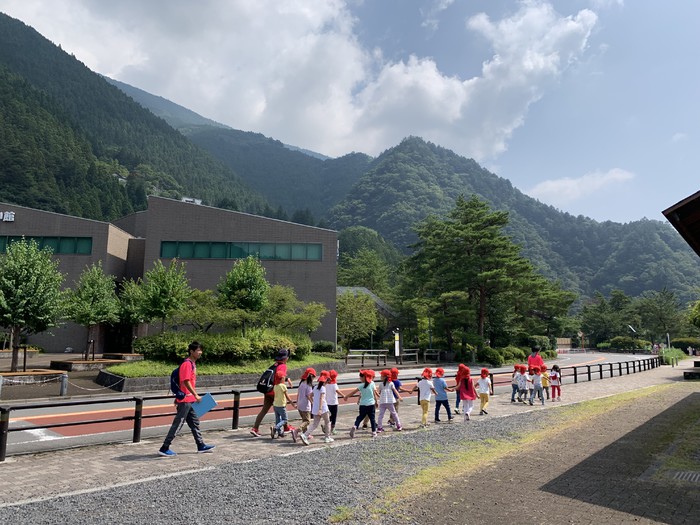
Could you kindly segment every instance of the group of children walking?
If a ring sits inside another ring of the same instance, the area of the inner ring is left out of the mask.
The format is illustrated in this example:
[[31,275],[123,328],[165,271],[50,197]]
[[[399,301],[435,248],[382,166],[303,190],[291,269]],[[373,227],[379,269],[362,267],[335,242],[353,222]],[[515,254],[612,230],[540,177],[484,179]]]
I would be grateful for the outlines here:
[[553,365],[551,373],[545,364],[528,368],[526,365],[515,364],[511,379],[512,388],[511,403],[521,402],[525,404],[534,405],[535,398],[536,396],[544,406],[545,402],[545,394],[548,401],[551,397],[551,402],[561,401],[561,387],[562,379],[560,369],[558,365]]
[[[455,392],[456,402],[454,414],[460,414],[460,404],[464,422],[470,420],[476,399],[480,401],[479,415],[487,415],[492,386],[489,369],[482,368],[478,378],[472,378],[470,368],[460,363],[452,386],[447,384],[444,368],[425,368],[421,374],[421,378],[413,389],[405,389],[398,377],[400,371],[395,368],[380,371],[380,381],[375,383],[375,370],[359,370],[360,382],[351,392],[345,393],[338,389],[337,380],[338,374],[335,370],[316,372],[315,368],[307,368],[302,375],[298,388],[296,406],[301,419],[299,428],[289,427],[286,405],[296,403],[288,396],[285,372],[277,372],[274,381],[274,398],[275,424],[269,427],[272,439],[285,436],[285,428],[289,428],[293,441],[301,440],[305,445],[309,444],[317,428],[321,426],[325,443],[333,443],[340,398],[347,399],[359,394],[358,413],[349,435],[352,439],[362,424],[363,428],[371,427],[372,437],[384,431],[384,418],[388,411],[388,424],[398,431],[402,430],[398,408],[403,399],[400,394],[418,392],[418,398],[421,409],[421,427],[428,427],[428,416],[431,400],[435,395],[434,422],[439,423],[443,421],[440,417],[443,407],[449,423],[455,420],[449,403],[448,392]],[[561,400],[561,375],[558,365],[554,365],[550,373],[545,365],[535,366],[530,369],[525,365],[515,364],[512,376],[512,388],[511,403],[520,402],[533,405],[536,397],[544,404],[546,398],[554,401]]]

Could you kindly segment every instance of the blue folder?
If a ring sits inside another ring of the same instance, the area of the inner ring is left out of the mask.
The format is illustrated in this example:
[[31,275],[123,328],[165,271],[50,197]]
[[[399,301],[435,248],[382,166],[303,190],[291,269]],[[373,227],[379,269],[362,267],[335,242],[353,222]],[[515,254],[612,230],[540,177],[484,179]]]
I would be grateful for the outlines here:
[[192,407],[199,418],[200,418],[216,406],[218,405],[216,401],[208,392],[201,396],[201,401],[199,402],[192,403]]

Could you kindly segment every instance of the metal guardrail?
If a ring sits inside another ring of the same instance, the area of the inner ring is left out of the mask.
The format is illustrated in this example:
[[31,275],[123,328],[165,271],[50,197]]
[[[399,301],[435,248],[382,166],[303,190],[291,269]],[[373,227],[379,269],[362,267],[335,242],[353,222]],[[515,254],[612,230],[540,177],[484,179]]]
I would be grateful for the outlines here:
[[[173,400],[173,395],[148,396],[117,397],[9,406],[0,406],[0,462],[5,461],[6,457],[8,437],[11,432],[26,431],[28,428],[9,428],[10,417],[13,412],[48,408],[134,402],[133,415],[110,418],[76,421],[33,426],[32,429],[44,429],[125,421],[133,421],[132,443],[140,443],[143,420],[159,417],[172,416],[172,412],[143,415],[144,401]],[[561,368],[562,379],[573,377],[574,383],[578,383],[580,377],[584,377],[590,382],[596,373],[602,380],[607,372],[609,378],[613,378],[616,370],[619,375],[634,373],[652,369],[661,366],[661,359],[656,356],[646,359],[612,363],[603,363],[596,365],[580,365]],[[233,395],[233,405],[213,409],[211,412],[232,411],[231,430],[238,430],[241,407],[241,394],[258,393],[256,389],[233,389],[215,392],[211,392],[211,396]],[[496,374],[490,373],[492,389],[498,385],[510,385],[509,373]],[[340,386],[357,385],[357,380],[338,382]],[[245,407],[246,409],[261,408],[263,404],[252,404]],[[496,382],[496,376],[506,376],[506,380]],[[421,378],[404,378],[405,381],[416,381]],[[579,369],[584,369],[584,374],[579,374]],[[572,370],[567,375],[564,370]]]

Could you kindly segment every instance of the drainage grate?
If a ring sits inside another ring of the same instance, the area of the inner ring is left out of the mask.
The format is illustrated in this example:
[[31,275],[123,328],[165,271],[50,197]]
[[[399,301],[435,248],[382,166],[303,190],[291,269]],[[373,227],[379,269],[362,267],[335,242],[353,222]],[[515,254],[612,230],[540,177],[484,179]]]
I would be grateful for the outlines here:
[[696,483],[700,483],[700,472],[694,471],[676,471],[672,473],[672,479],[678,481],[682,481]]

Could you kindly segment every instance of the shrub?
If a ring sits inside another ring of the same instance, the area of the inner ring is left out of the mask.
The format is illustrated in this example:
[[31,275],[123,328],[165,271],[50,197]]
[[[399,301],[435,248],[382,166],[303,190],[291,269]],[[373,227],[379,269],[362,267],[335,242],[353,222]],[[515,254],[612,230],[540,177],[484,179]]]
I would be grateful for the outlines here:
[[525,351],[515,346],[509,346],[499,349],[505,363],[521,362],[525,360],[527,355]]
[[546,336],[534,335],[528,336],[528,343],[531,348],[537,346],[543,351],[551,349],[551,344],[550,339]]
[[676,338],[671,340],[671,347],[679,349],[685,351],[688,347],[695,348],[700,348],[700,339],[691,337],[686,337],[684,338]]
[[608,342],[601,342],[603,343],[599,343],[595,346],[600,350],[606,350],[610,348],[611,346],[612,345]]
[[499,351],[490,347],[485,347],[477,351],[477,360],[482,363],[488,363],[494,366],[502,366],[504,362],[503,357]]
[[315,341],[312,345],[311,351],[315,353],[331,353],[335,351],[335,346],[333,342],[329,341]]
[[137,339],[134,344],[135,351],[143,354],[146,359],[176,362],[187,356],[187,347],[192,340],[197,340],[203,345],[204,351],[202,357],[202,362],[209,363],[217,362],[236,363],[259,359],[271,359],[279,348],[287,348],[294,354],[296,346],[290,338],[262,330],[258,331],[250,330],[246,338],[236,334],[215,334],[191,332],[169,332]]

